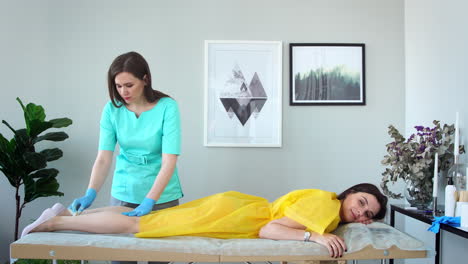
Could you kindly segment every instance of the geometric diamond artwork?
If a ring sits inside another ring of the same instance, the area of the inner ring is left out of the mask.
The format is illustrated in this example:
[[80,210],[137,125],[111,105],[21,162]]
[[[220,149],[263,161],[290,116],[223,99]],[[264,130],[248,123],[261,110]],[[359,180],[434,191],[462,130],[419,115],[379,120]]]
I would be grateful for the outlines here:
[[281,147],[282,131],[282,52],[283,46],[281,41],[241,41],[205,40],[205,100],[204,145],[208,147]]
[[242,125],[244,126],[252,115],[257,118],[268,98],[256,71],[247,87],[245,78],[237,63],[232,70],[232,75],[226,82],[224,92],[220,94],[220,99],[230,119],[232,119],[235,115]]

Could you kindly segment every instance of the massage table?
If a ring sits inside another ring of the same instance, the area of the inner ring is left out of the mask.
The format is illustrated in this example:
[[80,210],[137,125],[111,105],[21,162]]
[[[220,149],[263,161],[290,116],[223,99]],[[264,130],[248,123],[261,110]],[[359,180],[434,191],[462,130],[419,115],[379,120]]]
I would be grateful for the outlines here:
[[347,251],[341,258],[335,259],[330,257],[328,251],[324,246],[311,242],[258,239],[220,239],[184,236],[160,238],[137,238],[130,234],[97,234],[61,232],[41,232],[28,234],[10,245],[10,258],[15,259],[108,260],[135,261],[203,262],[238,262],[269,261],[315,263],[321,261],[338,260],[345,264],[345,260],[378,259],[425,258],[431,250],[425,247],[424,243],[386,224],[377,222],[367,225],[353,223],[340,226],[334,233],[344,238],[347,245]]

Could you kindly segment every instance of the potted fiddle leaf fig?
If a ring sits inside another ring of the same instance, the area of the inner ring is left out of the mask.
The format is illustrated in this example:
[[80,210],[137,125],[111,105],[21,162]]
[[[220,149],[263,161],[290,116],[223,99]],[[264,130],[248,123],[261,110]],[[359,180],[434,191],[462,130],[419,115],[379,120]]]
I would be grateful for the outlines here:
[[[59,128],[66,127],[72,124],[72,120],[68,118],[63,118],[53,119],[46,121],[46,116],[42,106],[30,103],[25,106],[18,97],[17,100],[23,109],[26,128],[14,129],[9,123],[4,120],[1,121],[5,125],[13,132],[13,138],[7,140],[0,132],[0,170],[5,175],[9,182],[16,190],[16,217],[14,239],[18,240],[18,227],[20,218],[25,205],[40,197],[57,196],[63,196],[63,193],[58,191],[59,184],[56,178],[59,172],[56,168],[47,168],[47,162],[53,161],[62,157],[63,153],[59,148],[50,148],[39,150],[36,148],[36,144],[44,140],[51,141],[63,141],[69,137],[65,132],[57,131],[43,134],[43,132],[51,128]],[[22,198],[19,190],[22,185],[24,192],[24,197]]]

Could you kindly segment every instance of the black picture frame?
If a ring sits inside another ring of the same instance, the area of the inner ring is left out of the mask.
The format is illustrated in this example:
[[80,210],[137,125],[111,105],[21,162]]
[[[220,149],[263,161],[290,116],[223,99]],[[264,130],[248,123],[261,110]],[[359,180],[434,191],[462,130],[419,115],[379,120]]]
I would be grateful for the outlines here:
[[365,43],[289,43],[290,67],[290,105],[365,105]]

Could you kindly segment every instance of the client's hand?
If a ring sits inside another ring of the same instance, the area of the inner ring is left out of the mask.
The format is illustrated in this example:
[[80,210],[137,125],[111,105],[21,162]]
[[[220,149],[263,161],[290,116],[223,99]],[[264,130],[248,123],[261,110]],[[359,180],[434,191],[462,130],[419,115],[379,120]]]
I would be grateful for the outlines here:
[[370,224],[374,221],[371,219],[366,219],[368,220],[363,220],[358,223],[361,223],[366,225],[369,224]]
[[68,208],[74,215],[76,214],[80,214],[83,210],[87,209],[92,203],[96,197],[96,190],[89,188],[84,196],[76,199],[73,202]]
[[142,216],[147,214],[152,211],[152,209],[155,203],[155,200],[146,197],[141,204],[132,211],[128,212],[124,212],[122,213],[123,215],[132,216]]
[[330,256],[335,258],[340,257],[344,254],[342,253],[347,250],[344,240],[340,237],[337,236],[333,234],[327,233],[321,235],[317,233],[313,233],[313,235],[310,240],[318,243],[322,245],[326,246],[330,254]]

